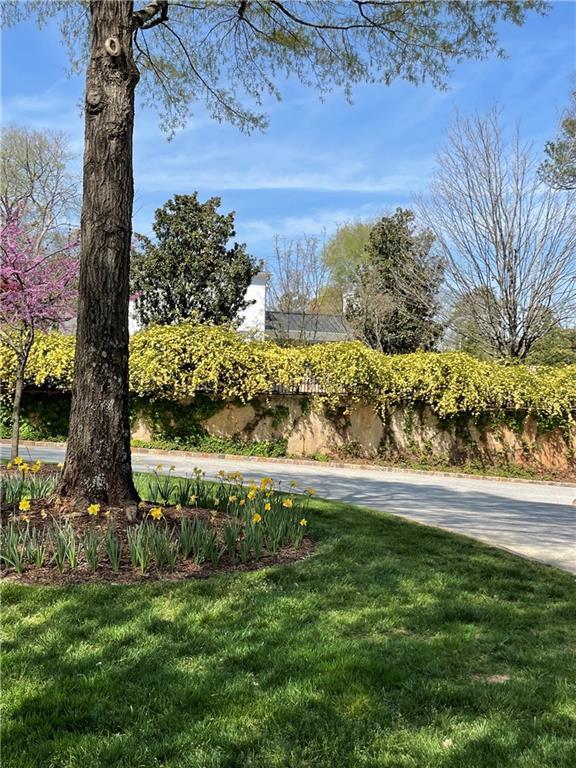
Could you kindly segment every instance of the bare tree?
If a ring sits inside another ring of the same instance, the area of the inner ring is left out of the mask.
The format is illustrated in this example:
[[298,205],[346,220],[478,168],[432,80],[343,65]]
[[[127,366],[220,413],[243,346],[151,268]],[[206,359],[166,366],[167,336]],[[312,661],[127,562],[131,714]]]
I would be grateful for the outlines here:
[[278,335],[300,341],[313,341],[317,338],[320,315],[333,311],[337,308],[336,303],[330,293],[330,270],[323,258],[323,241],[314,236],[304,235],[297,239],[275,238],[273,263],[272,264],[273,278],[271,283],[273,307],[278,313]]
[[61,245],[63,231],[68,235],[70,228],[78,220],[80,179],[70,171],[69,166],[73,157],[66,134],[54,131],[37,131],[13,125],[3,128],[0,137],[0,216],[4,225],[17,215],[34,238],[34,246],[37,251],[43,248],[58,249]]
[[475,342],[494,355],[524,359],[536,341],[561,322],[573,317],[576,306],[576,250],[575,195],[573,191],[560,192],[551,189],[538,178],[538,159],[531,146],[522,142],[518,130],[509,141],[503,136],[498,109],[483,116],[456,120],[444,149],[439,153],[436,173],[427,200],[420,199],[420,213],[436,237],[446,262],[449,291],[455,305],[466,305],[467,322],[463,324]]

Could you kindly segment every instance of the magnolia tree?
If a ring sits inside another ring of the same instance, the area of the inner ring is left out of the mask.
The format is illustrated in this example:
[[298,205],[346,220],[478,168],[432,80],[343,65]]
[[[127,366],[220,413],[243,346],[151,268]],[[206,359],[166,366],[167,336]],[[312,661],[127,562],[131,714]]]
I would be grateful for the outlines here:
[[76,244],[70,241],[57,252],[48,252],[36,246],[36,240],[23,223],[24,215],[22,211],[16,211],[0,230],[1,255],[0,276],[2,299],[0,310],[0,341],[7,345],[16,355],[16,371],[13,395],[11,448],[12,459],[18,454],[20,409],[26,366],[36,331],[58,328],[65,321],[74,316],[77,293],[76,282],[78,271],[78,260],[74,253]]

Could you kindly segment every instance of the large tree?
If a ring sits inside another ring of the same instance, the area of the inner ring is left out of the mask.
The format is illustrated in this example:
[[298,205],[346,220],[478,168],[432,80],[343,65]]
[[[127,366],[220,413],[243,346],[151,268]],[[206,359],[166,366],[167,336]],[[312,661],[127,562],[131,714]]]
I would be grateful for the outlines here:
[[[144,96],[161,108],[167,126],[185,122],[191,102],[204,100],[214,118],[228,120],[244,128],[260,127],[265,121],[262,114],[244,106],[243,95],[260,106],[264,92],[276,95],[278,74],[290,73],[321,92],[338,85],[349,92],[356,82],[389,83],[400,77],[417,83],[425,79],[443,86],[452,63],[466,57],[483,58],[498,48],[496,31],[501,20],[522,24],[527,10],[544,10],[543,0],[496,0],[490,3],[461,0],[431,3],[402,3],[384,0],[354,0],[350,2],[305,2],[286,0],[223,0],[219,2],[151,0],[136,12],[130,0],[84,0],[75,4],[67,0],[20,2],[13,0],[0,5],[4,25],[34,14],[44,23],[49,15],[60,14],[61,27],[73,45],[75,61],[88,55],[85,98],[85,137],[80,286],[75,369],[68,448],[60,492],[62,496],[132,506],[137,499],[131,472],[128,397],[128,305],[133,189],[132,148],[135,88],[141,79]],[[89,32],[89,47],[83,45]]]
[[192,319],[203,323],[222,324],[234,321],[240,312],[248,306],[245,297],[248,286],[262,266],[247,253],[245,245],[230,241],[235,237],[234,213],[223,214],[218,212],[221,200],[215,196],[203,203],[194,195],[176,195],[155,212],[154,225],[155,241],[138,234],[132,258],[132,290],[135,295],[135,316],[140,325],[173,324]]
[[363,257],[352,281],[346,302],[346,317],[357,337],[372,347],[388,354],[397,354],[433,348],[442,330],[436,319],[439,307],[438,296],[442,281],[443,265],[433,250],[434,239],[430,232],[416,228],[414,213],[406,209],[397,209],[393,215],[382,217],[371,230]]
[[421,201],[421,213],[434,233],[447,265],[448,289],[456,306],[465,304],[469,321],[467,327],[473,343],[489,354],[523,360],[529,354],[534,344],[558,324],[573,321],[576,304],[576,192],[553,190],[539,179],[538,158],[530,145],[523,143],[517,132],[508,138],[501,125],[499,111],[493,110],[486,115],[478,115],[469,119],[457,118],[445,147],[440,151],[430,194]]

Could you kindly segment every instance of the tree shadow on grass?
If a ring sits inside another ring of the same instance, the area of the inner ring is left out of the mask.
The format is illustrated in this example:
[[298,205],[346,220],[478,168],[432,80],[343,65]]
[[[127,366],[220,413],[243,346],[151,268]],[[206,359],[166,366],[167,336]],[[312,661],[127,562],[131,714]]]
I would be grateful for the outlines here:
[[193,582],[78,586],[57,589],[5,586],[4,760],[12,768],[35,766],[156,766],[214,768],[254,766],[351,766],[517,766],[522,755],[526,765],[570,765],[570,723],[567,717],[566,653],[572,639],[574,584],[570,577],[437,531],[374,513],[318,502],[314,528],[318,551],[299,564]]

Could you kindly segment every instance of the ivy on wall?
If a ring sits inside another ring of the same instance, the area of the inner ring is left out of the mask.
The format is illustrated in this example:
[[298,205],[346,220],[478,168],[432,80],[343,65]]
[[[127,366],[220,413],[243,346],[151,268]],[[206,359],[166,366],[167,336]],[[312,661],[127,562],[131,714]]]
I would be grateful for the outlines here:
[[[270,342],[244,341],[233,331],[221,328],[184,324],[179,326],[156,327],[138,333],[131,339],[130,385],[133,395],[148,400],[182,401],[203,393],[221,400],[251,401],[272,391],[277,385],[294,392],[303,381],[314,381],[322,392],[321,399],[330,407],[361,401],[379,406],[426,404],[442,419],[465,413],[476,417],[507,411],[520,411],[560,425],[573,422],[576,411],[576,366],[536,367],[481,361],[463,353],[419,353],[391,356],[383,355],[355,341],[284,348]],[[74,338],[55,333],[39,334],[31,353],[26,375],[28,385],[66,392],[70,391],[73,371]],[[5,382],[14,375],[15,361],[9,348],[0,346],[0,374]]]

